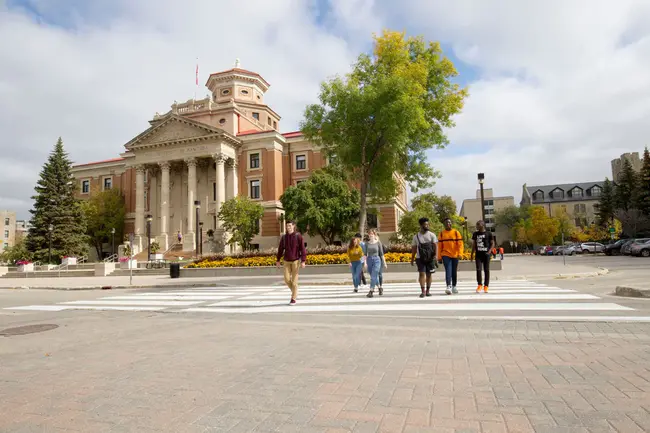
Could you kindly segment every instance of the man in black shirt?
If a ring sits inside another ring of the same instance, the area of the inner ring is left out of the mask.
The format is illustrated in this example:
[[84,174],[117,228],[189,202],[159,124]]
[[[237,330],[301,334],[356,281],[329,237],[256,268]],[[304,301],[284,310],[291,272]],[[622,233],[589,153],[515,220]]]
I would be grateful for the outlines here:
[[[492,233],[486,230],[484,221],[480,220],[477,223],[477,231],[473,233],[472,239],[473,241],[472,252],[472,259],[475,259],[477,280],[478,286],[475,292],[480,293],[482,289],[486,294],[488,290],[490,274],[489,268],[490,264],[490,253],[494,247],[494,239]],[[485,280],[483,283],[482,274],[484,270]]]

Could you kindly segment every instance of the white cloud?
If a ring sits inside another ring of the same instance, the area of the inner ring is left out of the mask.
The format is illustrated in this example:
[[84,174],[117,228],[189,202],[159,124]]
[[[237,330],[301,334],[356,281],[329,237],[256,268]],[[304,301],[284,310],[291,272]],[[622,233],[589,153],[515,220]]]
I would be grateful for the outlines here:
[[[56,21],[75,25],[73,30],[40,23],[15,9],[0,8],[0,119],[3,140],[0,145],[0,207],[16,206],[23,217],[41,165],[60,134],[74,161],[88,161],[112,157],[122,151],[122,145],[145,128],[154,111],[168,111],[170,103],[191,98],[194,92],[194,63],[199,56],[202,84],[209,73],[229,68],[238,56],[244,67],[261,73],[272,85],[266,100],[283,117],[282,129],[296,129],[306,104],[315,101],[320,81],[336,73],[346,72],[360,51],[369,47],[371,32],[387,26],[451,45],[456,56],[477,70],[478,78],[470,84],[470,97],[449,136],[452,142],[449,150],[432,152],[432,164],[444,174],[436,189],[440,194],[450,194],[459,202],[474,195],[477,171],[485,172],[488,185],[498,194],[520,197],[522,184],[599,180],[610,174],[610,160],[627,151],[639,151],[650,142],[650,4],[645,0],[598,1],[558,0],[543,2],[456,0],[406,0],[400,3],[386,0],[331,0],[322,26],[316,23],[316,0],[289,0],[240,2],[197,0],[185,3],[157,0],[128,1],[30,0],[31,6]],[[199,97],[208,92],[201,87]]]

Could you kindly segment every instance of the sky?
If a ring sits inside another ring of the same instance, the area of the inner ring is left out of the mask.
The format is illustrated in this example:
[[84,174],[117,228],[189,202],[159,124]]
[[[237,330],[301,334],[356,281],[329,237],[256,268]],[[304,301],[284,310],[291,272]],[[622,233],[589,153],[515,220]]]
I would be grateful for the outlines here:
[[155,112],[166,113],[172,103],[193,98],[197,56],[200,70],[199,98],[209,94],[203,85],[210,73],[231,68],[238,57],[243,68],[260,73],[271,85],[265,101],[282,116],[280,127],[284,133],[298,129],[306,105],[316,102],[321,81],[348,72],[359,54],[372,49],[372,34],[386,28],[438,41],[459,70],[458,82],[470,90],[463,111],[455,118],[456,126],[447,133],[450,142],[446,149],[428,152],[430,163],[443,174],[434,191],[452,196],[460,207],[463,199],[475,197],[477,172],[485,172],[486,184],[497,196],[512,195],[518,204],[523,185],[595,181],[612,175],[610,161],[626,152],[641,152],[650,142],[650,0],[549,0],[542,2],[511,0],[401,0],[250,0],[243,2],[220,0],[0,0],[0,209],[16,210],[19,218],[28,218],[37,175],[59,136],[75,164],[117,157],[129,140],[147,128]]

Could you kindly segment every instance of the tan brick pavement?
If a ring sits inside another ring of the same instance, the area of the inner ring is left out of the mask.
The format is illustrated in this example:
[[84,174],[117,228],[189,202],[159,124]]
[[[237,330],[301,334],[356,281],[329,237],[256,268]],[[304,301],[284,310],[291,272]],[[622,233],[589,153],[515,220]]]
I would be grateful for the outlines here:
[[240,317],[110,312],[73,312],[29,317],[30,323],[56,323],[61,327],[44,333],[0,338],[0,432],[398,432],[553,433],[650,432],[650,329],[648,325],[588,323],[446,321],[413,319],[348,318],[304,315],[257,317],[244,320]]

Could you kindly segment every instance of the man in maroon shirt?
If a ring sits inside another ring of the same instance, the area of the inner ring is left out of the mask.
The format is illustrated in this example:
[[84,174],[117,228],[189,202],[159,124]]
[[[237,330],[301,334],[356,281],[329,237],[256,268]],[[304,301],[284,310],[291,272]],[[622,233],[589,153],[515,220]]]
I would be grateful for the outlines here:
[[281,259],[284,258],[284,281],[291,290],[291,296],[290,305],[295,305],[298,293],[298,278],[299,268],[304,268],[306,264],[306,250],[303,238],[301,234],[295,231],[295,223],[289,220],[286,224],[286,234],[281,237],[277,255],[276,266],[281,267]]

